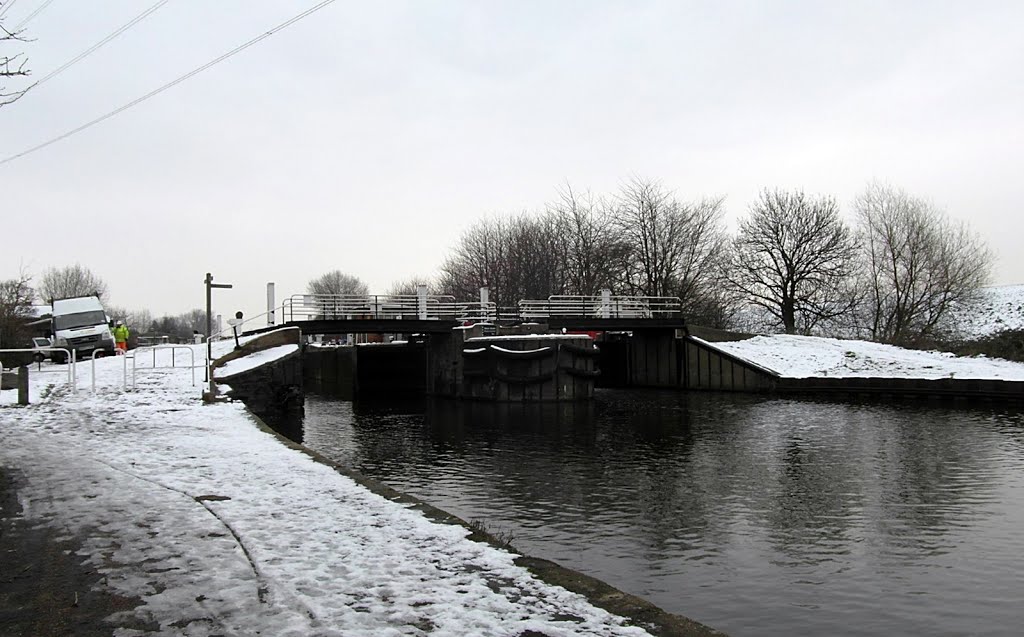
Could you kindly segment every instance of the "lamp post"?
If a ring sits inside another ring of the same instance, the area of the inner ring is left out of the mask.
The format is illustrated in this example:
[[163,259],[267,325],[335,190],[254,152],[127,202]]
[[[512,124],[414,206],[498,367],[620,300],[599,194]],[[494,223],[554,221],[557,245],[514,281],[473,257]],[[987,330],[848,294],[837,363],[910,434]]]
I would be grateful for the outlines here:
[[214,384],[211,366],[212,366],[212,348],[211,344],[212,328],[212,288],[228,289],[234,287],[230,284],[214,284],[212,274],[208,272],[205,277],[206,295],[206,329],[207,351],[207,379],[209,384],[208,389],[211,400],[214,394]]

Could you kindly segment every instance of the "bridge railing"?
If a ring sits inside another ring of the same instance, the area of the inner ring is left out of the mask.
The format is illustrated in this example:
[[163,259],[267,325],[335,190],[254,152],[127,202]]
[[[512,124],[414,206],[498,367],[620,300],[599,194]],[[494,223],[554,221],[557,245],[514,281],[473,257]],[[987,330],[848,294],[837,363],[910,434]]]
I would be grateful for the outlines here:
[[524,320],[531,320],[558,317],[615,318],[638,319],[661,318],[677,318],[681,312],[681,300],[677,297],[621,296],[581,296],[555,295],[543,300],[521,300],[518,305],[519,316]]
[[476,303],[456,302],[454,297],[446,295],[430,295],[422,297],[417,295],[332,295],[304,294],[290,296],[282,305],[282,318],[285,322],[309,320],[354,319],[375,319],[380,320],[411,319],[470,321],[474,322],[492,320],[496,317],[496,309],[493,303]]
[[478,302],[466,302],[457,304],[460,308],[460,314],[456,318],[459,322],[466,323],[494,323],[498,321],[499,317],[498,309],[495,303],[490,302],[486,303]]
[[678,297],[630,296],[612,296],[607,294],[592,296],[555,295],[539,300],[522,300],[514,307],[497,307],[495,303],[469,302],[457,302],[454,297],[446,295],[336,295],[296,294],[286,299],[278,309],[281,322],[298,322],[310,320],[448,320],[462,323],[531,321],[562,317],[629,319],[677,318],[681,316],[682,303]]

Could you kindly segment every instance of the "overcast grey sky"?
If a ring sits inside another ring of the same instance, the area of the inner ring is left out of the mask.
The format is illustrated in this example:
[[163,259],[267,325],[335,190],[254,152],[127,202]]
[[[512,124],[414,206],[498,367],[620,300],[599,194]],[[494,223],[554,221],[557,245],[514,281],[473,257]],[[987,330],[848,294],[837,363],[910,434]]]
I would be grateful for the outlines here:
[[[730,226],[763,187],[800,188],[837,197],[848,214],[853,197],[872,179],[884,180],[937,203],[955,217],[969,220],[998,254],[994,283],[1024,283],[1021,203],[1024,193],[1024,2],[710,2],[510,2],[338,2],[200,75],[95,127],[0,168],[4,241],[0,242],[0,279],[14,276],[22,266],[38,277],[47,267],[82,263],[109,282],[111,304],[161,315],[203,306],[205,271],[236,287],[215,293],[215,312],[263,312],[266,281],[276,281],[279,299],[303,291],[308,280],[335,268],[354,274],[382,293],[393,280],[434,273],[465,227],[485,215],[540,209],[564,182],[599,193],[613,192],[631,174],[660,180],[682,199],[724,194]],[[317,1],[174,0],[87,59],[0,110],[0,159],[32,147],[135,99],[312,6]],[[44,76],[153,4],[150,0],[54,1],[27,25],[34,42],[24,47],[36,78]],[[13,27],[44,1],[18,0],[5,19]]]

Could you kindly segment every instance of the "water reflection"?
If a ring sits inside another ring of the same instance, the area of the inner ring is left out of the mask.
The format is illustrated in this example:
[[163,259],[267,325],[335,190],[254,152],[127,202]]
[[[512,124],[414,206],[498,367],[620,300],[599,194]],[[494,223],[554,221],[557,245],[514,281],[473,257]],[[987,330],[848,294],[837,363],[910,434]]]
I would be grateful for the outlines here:
[[1024,545],[1018,532],[1024,508],[1024,438],[1020,413],[995,410],[792,401],[743,396],[601,390],[593,403],[576,405],[502,405],[445,402],[355,403],[308,396],[302,435],[306,445],[467,519],[482,519],[495,528],[512,532],[521,550],[562,562],[733,634],[1016,634],[1019,599],[1007,599],[1006,591],[1024,591]]

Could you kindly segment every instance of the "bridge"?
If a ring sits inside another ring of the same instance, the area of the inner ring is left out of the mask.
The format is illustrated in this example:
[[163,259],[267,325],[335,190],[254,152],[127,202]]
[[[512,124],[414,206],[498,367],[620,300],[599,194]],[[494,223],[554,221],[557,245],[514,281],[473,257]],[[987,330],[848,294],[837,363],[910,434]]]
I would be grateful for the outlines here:
[[[310,364],[324,371],[338,364],[349,365],[360,391],[369,391],[370,386],[389,387],[403,383],[397,378],[404,373],[408,377],[404,384],[422,386],[428,394],[443,396],[462,396],[465,392],[465,344],[468,338],[509,334],[540,334],[552,332],[598,332],[618,334],[601,346],[599,364],[605,371],[602,382],[632,386],[677,386],[682,373],[678,331],[686,329],[681,299],[674,297],[620,296],[606,291],[593,296],[554,295],[544,299],[524,299],[512,307],[500,307],[489,301],[486,287],[477,301],[459,301],[448,295],[427,295],[422,287],[417,295],[348,295],[301,294],[288,297],[276,308],[268,295],[267,325],[255,330],[244,326],[262,317],[253,317],[240,326],[247,334],[294,326],[305,335],[389,334],[420,335],[421,346],[404,348],[357,348],[334,352],[322,349],[309,354],[321,362]],[[347,363],[336,361],[351,358]]]
[[449,332],[456,327],[481,323],[502,326],[542,323],[552,330],[591,331],[629,331],[651,329],[678,329],[686,327],[678,297],[615,296],[608,293],[592,296],[557,295],[538,300],[521,300],[512,308],[500,308],[488,301],[484,292],[480,301],[461,302],[448,295],[330,295],[306,294],[289,296],[280,307],[280,323],[275,324],[275,318],[269,320],[270,325],[299,327],[304,333],[325,335],[369,333],[436,334]]

